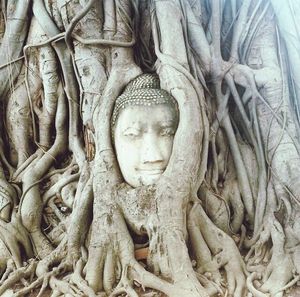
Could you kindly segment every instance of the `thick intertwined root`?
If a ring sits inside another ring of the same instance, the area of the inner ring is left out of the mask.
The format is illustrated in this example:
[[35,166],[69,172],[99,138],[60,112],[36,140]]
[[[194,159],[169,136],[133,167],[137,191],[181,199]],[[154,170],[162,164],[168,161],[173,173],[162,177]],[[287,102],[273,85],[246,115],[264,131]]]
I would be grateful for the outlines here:
[[16,283],[25,278],[29,278],[34,275],[37,263],[36,261],[32,260],[26,266],[22,267],[19,268],[12,272],[8,277],[2,284],[0,290],[0,294],[2,294],[8,289],[12,288]]
[[192,247],[196,258],[198,270],[202,272],[210,272],[214,277],[216,282],[220,284],[220,278],[219,269],[224,266],[227,277],[227,284],[229,293],[236,297],[241,296],[245,286],[244,264],[239,251],[234,242],[228,235],[214,225],[208,217],[198,202],[192,207],[189,213],[188,227],[190,232]]

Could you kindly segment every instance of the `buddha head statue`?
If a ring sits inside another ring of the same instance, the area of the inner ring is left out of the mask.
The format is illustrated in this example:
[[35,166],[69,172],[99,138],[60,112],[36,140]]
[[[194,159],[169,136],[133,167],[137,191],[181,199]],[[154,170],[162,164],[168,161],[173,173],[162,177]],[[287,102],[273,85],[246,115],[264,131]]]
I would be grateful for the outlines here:
[[116,154],[120,169],[125,181],[133,188],[144,185],[151,185],[158,181],[158,180],[165,170],[168,164],[172,151],[174,135],[177,129],[179,117],[177,102],[169,93],[164,90],[160,89],[160,84],[158,76],[151,74],[143,74],[138,77],[129,83],[122,94],[116,101],[112,117],[112,134],[114,142]]

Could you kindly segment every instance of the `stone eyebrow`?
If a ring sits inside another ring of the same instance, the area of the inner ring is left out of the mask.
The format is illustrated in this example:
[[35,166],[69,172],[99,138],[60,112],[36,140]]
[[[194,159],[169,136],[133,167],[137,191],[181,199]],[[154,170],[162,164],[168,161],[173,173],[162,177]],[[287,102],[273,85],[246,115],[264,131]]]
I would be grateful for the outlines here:
[[133,129],[138,131],[142,130],[138,127],[133,126],[129,126],[125,128],[122,130],[122,133],[124,133],[128,130],[132,130]]

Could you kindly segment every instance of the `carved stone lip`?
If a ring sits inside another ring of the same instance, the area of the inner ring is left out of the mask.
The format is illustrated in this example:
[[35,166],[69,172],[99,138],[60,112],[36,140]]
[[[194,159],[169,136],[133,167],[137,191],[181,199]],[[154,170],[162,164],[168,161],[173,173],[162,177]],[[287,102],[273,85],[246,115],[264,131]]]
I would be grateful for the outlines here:
[[163,173],[165,169],[140,169],[138,170],[144,174],[154,175],[161,174]]

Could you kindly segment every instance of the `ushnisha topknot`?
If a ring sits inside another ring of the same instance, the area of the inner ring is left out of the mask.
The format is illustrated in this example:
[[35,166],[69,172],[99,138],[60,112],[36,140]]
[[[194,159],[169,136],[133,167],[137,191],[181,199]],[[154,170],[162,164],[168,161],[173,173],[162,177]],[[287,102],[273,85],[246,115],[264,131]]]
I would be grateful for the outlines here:
[[116,121],[121,110],[129,106],[134,106],[139,105],[148,106],[162,104],[169,104],[173,105],[175,110],[178,112],[177,102],[167,91],[160,89],[160,82],[158,76],[154,74],[142,74],[130,82],[126,87],[123,93],[116,100],[111,121],[112,127],[115,125]]

